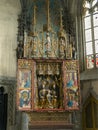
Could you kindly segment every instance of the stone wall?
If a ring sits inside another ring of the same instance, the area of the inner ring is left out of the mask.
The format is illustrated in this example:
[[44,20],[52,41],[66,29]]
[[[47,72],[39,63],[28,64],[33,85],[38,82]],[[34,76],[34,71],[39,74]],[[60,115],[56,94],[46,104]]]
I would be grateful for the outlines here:
[[16,91],[15,92],[16,88],[16,80],[14,79],[10,79],[2,77],[0,77],[0,87],[3,87],[5,91],[3,92],[8,95],[7,104],[7,126],[6,130],[14,130],[12,128],[16,127],[15,126],[16,119],[15,115],[15,111],[16,107],[15,109],[16,103],[16,99],[15,101],[16,97],[16,93],[15,95]]
[[[82,106],[81,104],[82,108],[81,110],[82,110],[81,116],[82,115],[83,118],[83,113],[85,102],[86,104],[88,100],[88,96],[89,98],[91,94],[95,99],[97,99],[98,101],[98,80],[93,80],[95,79],[91,80],[92,79],[88,80],[85,80],[81,81],[81,93],[82,101],[81,99],[82,103]],[[83,120],[81,120],[82,123],[82,130],[86,129],[84,127],[83,129],[84,125]],[[94,117],[93,120],[96,120]],[[83,119],[82,117],[81,119]]]
[[16,75],[16,56],[17,40],[17,30],[18,24],[17,20],[18,18],[18,14],[19,14],[21,9],[19,0],[0,0],[0,76],[15,77]]
[[[0,0],[0,87],[3,86],[4,86],[5,90],[5,94],[6,92],[8,95],[7,120],[7,130],[14,130],[16,125],[15,107],[16,105],[15,97],[16,87],[16,78],[15,80],[16,74],[16,57],[17,39],[17,34],[18,28],[17,30],[18,25],[18,21],[17,20],[21,10],[20,1],[21,0]],[[18,118],[18,122],[20,119],[22,118]]]
[[83,104],[91,92],[96,98],[98,95],[98,80],[85,80],[87,81],[82,81],[81,84],[81,88],[82,92],[81,90],[82,100],[82,102]]

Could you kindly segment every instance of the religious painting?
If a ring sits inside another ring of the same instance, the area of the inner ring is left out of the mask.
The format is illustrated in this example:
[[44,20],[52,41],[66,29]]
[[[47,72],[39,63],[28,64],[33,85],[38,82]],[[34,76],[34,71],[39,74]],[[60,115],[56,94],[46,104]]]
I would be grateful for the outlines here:
[[27,109],[25,108],[30,109],[31,107],[31,91],[29,90],[21,90],[19,93],[19,109],[23,109],[21,110],[25,109],[23,108]]
[[67,72],[66,77],[66,86],[67,90],[66,93],[67,91],[66,96],[67,98],[66,99],[68,109],[70,107],[77,108],[79,104],[78,103],[78,83],[77,76],[77,72]]
[[31,88],[31,71],[29,70],[22,69],[18,71],[18,85],[19,89],[30,88]]
[[21,109],[25,108],[26,110],[26,108],[30,109],[31,107],[31,101],[30,103],[31,99],[31,70],[25,69],[22,69],[18,70],[18,85],[19,89],[18,87],[19,91],[19,109]]
[[55,63],[51,61],[52,62],[38,62],[37,65],[36,70],[37,84],[37,88],[33,88],[36,90],[35,94],[36,92],[35,98],[37,103],[36,105],[34,104],[35,106],[35,110],[37,111],[41,111],[39,110],[43,111],[54,110],[58,110],[58,111],[63,109],[64,111],[63,106],[63,93],[61,74],[61,63],[57,63],[57,62]]
[[34,78],[33,72],[34,68],[34,62],[32,60],[20,59],[18,61],[18,66],[17,81],[17,106],[18,110],[24,111],[33,109],[32,106],[32,100],[33,92],[32,85],[34,85],[34,80],[33,82]]
[[77,61],[65,61],[64,64],[64,70],[65,68],[64,73],[64,86],[65,94],[64,92],[65,102],[65,109],[68,110],[78,110],[80,105],[79,102],[80,104],[80,95],[79,80],[78,70],[79,68],[77,66]]

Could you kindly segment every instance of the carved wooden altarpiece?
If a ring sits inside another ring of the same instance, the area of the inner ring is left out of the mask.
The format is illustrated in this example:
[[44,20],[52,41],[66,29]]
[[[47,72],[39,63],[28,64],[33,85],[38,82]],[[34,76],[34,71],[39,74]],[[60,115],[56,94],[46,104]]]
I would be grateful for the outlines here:
[[25,59],[19,59],[18,62],[17,87],[18,85],[17,92],[17,105],[18,109],[24,111],[28,110],[33,111],[58,111],[73,110],[77,110],[79,109],[80,97],[79,90],[80,92],[79,85],[79,72],[78,61],[76,60],[54,60],[50,60],[44,59],[46,60],[35,59],[31,60]]
[[[63,22],[63,7],[59,9],[59,5],[55,8],[56,4],[50,3],[54,1],[44,0],[45,4],[40,4],[41,0],[36,0],[38,1],[33,1],[32,8],[33,15],[31,18],[30,24],[27,28],[23,26],[28,22],[28,16],[24,18],[25,23],[23,23],[24,11],[19,24],[19,38],[18,42],[19,42],[17,50],[18,65],[17,78],[17,109],[20,111],[25,111],[30,116],[29,126],[39,126],[43,125],[44,126],[48,125],[57,126],[61,126],[65,125],[67,126],[72,125],[72,112],[71,115],[69,111],[79,110],[80,104],[80,95],[79,72],[79,66],[77,58],[76,53],[75,37],[69,31],[67,32],[65,31],[63,23],[66,23],[66,21]],[[43,15],[44,12],[47,15]],[[46,4],[46,6],[42,6]],[[57,21],[56,19],[57,16]]]

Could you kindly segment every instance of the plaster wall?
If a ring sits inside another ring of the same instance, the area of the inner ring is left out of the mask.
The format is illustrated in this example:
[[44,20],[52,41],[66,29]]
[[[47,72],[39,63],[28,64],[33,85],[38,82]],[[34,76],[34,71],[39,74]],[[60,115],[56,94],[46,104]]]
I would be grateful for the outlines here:
[[82,89],[82,97],[85,101],[90,92],[96,93],[95,94],[95,96],[98,95],[98,80],[86,80],[88,81],[83,81],[81,85]]
[[93,81],[92,84],[94,92],[96,92],[97,96],[98,94],[98,79],[97,81]]
[[13,77],[17,76],[16,75],[16,56],[17,40],[17,33],[18,21],[17,23],[18,14],[19,14],[21,9],[19,0],[0,0],[0,76]]

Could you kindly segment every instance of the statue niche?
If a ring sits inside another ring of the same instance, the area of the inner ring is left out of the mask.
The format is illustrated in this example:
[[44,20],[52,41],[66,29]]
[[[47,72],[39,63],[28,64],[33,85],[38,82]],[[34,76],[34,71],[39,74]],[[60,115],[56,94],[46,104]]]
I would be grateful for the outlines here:
[[[56,65],[53,63],[38,63],[37,66],[37,82],[38,94],[37,92],[38,96],[38,104],[37,108],[40,109],[40,108],[43,109],[58,109],[63,106],[61,106],[62,103],[60,102],[60,98],[62,94],[61,91],[62,87],[61,84],[62,80],[61,82],[61,77],[60,70],[61,72],[60,64],[56,63]],[[38,70],[41,70],[39,69],[43,70],[43,72]],[[58,70],[58,65],[59,67],[59,73]],[[43,68],[39,68],[41,67],[41,64]]]

